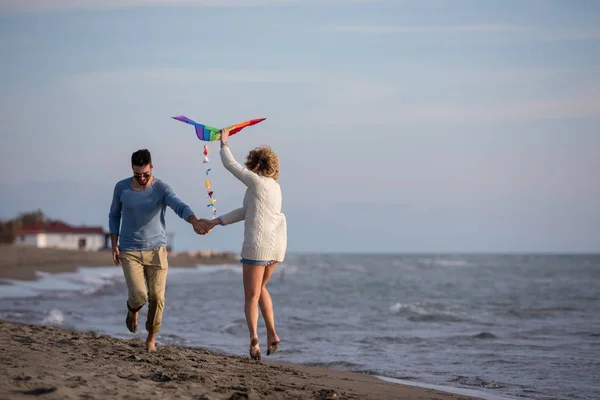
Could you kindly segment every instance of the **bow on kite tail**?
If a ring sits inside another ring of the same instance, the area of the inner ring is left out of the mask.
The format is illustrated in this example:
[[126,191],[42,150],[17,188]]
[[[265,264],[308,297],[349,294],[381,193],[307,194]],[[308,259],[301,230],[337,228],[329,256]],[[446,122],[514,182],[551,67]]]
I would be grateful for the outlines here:
[[[172,118],[191,125],[195,127],[196,136],[200,140],[209,142],[219,140],[221,137],[220,129],[198,123],[182,115],[173,117]],[[267,118],[263,118],[257,119],[250,120],[234,125],[227,127],[229,131],[229,135],[233,135],[245,128],[259,123],[265,120]],[[207,195],[210,203],[206,206],[212,208],[213,219],[216,218],[216,208],[214,205],[216,201],[213,196],[213,192],[211,188],[211,182],[207,179],[205,183]],[[211,148],[205,144],[204,147],[204,163],[209,163],[208,153]],[[209,167],[205,172],[207,177],[211,170]]]

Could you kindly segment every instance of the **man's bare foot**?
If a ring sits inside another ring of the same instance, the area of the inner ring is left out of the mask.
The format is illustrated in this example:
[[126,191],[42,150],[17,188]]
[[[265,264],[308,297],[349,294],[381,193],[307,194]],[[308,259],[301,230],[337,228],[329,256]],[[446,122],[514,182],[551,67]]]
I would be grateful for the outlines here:
[[277,349],[280,342],[280,340],[276,333],[272,333],[274,334],[268,334],[267,337],[267,355],[270,355],[274,353]]
[[156,345],[155,340],[156,342],[156,333],[149,333],[147,338],[146,341],[146,347],[147,351],[152,352],[156,351]]
[[135,312],[128,311],[126,319],[126,325],[129,331],[133,333],[137,332],[138,322],[138,317],[139,313],[137,312],[133,313]]

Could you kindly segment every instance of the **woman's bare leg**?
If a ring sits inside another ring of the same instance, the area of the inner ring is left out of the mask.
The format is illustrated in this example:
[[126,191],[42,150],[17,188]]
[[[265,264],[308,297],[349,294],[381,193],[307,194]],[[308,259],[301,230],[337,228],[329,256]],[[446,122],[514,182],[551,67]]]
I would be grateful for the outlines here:
[[[267,333],[267,348],[270,348],[273,343],[279,342],[279,338],[276,333],[275,329],[274,316],[272,301],[270,294],[267,289],[266,285],[274,270],[278,263],[276,262],[268,266],[266,266],[261,285],[261,291],[259,301],[260,308],[265,322]],[[271,351],[268,351],[268,356]]]
[[245,305],[244,309],[250,337],[251,344],[250,353],[252,357],[260,359],[260,349],[258,343],[257,323],[258,321],[258,304],[261,293],[261,287],[265,270],[265,266],[258,266],[243,264],[243,280],[245,296]]

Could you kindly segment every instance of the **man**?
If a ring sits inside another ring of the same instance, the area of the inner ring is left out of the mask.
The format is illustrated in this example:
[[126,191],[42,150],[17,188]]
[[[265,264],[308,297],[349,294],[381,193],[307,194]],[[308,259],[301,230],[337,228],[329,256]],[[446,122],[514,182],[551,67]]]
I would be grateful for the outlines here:
[[168,265],[166,245],[165,213],[167,205],[181,218],[189,222],[197,233],[204,233],[206,229],[203,222],[197,219],[189,206],[180,199],[168,184],[152,175],[153,167],[150,153],[146,148],[133,153],[131,157],[133,176],[119,181],[115,186],[109,214],[109,229],[111,237],[113,260],[116,266],[121,263],[128,288],[126,327],[133,333],[137,331],[139,311],[148,300],[148,312],[146,326],[148,332],[146,346],[149,351],[156,351],[156,335],[160,331],[164,305],[164,300]]

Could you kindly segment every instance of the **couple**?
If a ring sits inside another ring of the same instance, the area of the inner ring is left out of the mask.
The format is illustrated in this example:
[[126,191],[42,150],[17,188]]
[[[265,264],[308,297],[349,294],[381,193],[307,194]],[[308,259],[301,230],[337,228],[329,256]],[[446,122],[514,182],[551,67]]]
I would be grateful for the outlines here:
[[132,332],[137,331],[139,310],[148,302],[148,312],[146,326],[148,333],[146,346],[149,351],[156,351],[156,335],[160,331],[165,299],[165,290],[168,265],[166,246],[165,217],[166,206],[170,207],[181,218],[190,223],[197,234],[205,234],[218,225],[228,225],[244,220],[245,227],[241,258],[245,299],[244,309],[250,336],[250,356],[254,359],[261,360],[257,328],[259,304],[267,329],[267,356],[275,352],[280,341],[275,331],[272,301],[266,285],[277,264],[284,259],[287,243],[286,219],[281,210],[282,197],[278,181],[279,173],[279,159],[269,147],[260,147],[250,151],[243,167],[234,158],[228,146],[229,131],[225,129],[221,131],[221,147],[220,154],[224,167],[247,186],[242,207],[211,220],[196,218],[190,207],[179,198],[168,184],[152,175],[152,162],[149,150],[139,150],[133,153],[131,159],[133,176],[119,181],[115,186],[109,217],[109,224],[114,264],[122,266],[128,288],[126,327]]

